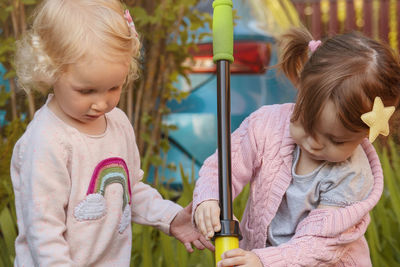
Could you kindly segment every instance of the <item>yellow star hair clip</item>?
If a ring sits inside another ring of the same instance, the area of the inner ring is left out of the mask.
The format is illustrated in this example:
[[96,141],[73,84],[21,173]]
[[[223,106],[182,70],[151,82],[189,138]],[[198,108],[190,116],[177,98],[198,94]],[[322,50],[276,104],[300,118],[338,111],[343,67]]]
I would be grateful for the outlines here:
[[362,114],[361,117],[362,121],[370,127],[369,134],[369,141],[372,143],[380,133],[386,137],[389,133],[389,120],[395,110],[395,106],[384,107],[383,103],[380,97],[376,97],[374,101],[373,107],[372,111]]

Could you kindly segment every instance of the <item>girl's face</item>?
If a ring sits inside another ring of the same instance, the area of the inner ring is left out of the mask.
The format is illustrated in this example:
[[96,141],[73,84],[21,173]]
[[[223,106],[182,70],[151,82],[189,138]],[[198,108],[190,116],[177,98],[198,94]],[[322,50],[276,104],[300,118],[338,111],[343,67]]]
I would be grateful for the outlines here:
[[296,144],[300,146],[302,153],[304,153],[310,158],[316,161],[341,162],[349,158],[357,147],[367,135],[366,131],[360,132],[353,132],[346,129],[337,116],[335,105],[329,100],[322,109],[321,115],[315,124],[315,128],[314,130],[315,136],[306,133],[301,123],[297,121],[290,124],[290,133]]
[[100,58],[96,58],[92,60],[87,59],[75,64],[69,66],[67,72],[63,74],[54,85],[54,98],[56,114],[60,116],[63,120],[70,123],[77,128],[81,127],[88,131],[97,127],[97,129],[101,128],[105,129],[105,123],[104,114],[112,110],[119,102],[121,91],[129,70],[129,61],[113,62],[104,60]]

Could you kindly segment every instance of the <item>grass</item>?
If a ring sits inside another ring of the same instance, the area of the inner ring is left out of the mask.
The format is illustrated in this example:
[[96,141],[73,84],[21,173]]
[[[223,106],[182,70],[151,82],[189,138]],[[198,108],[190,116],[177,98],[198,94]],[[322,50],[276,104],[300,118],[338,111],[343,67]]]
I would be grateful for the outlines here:
[[390,149],[382,149],[378,151],[384,174],[384,191],[380,200],[375,208],[370,212],[371,218],[371,222],[367,230],[366,235],[370,250],[373,266],[386,267],[400,266],[400,229],[399,225],[400,219],[400,199],[399,195],[400,189],[400,167],[399,148],[393,142],[389,142]]

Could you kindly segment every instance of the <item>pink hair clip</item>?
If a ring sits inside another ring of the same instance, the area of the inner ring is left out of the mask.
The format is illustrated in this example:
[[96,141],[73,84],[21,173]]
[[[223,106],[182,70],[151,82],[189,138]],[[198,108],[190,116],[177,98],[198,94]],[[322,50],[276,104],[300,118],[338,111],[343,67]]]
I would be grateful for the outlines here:
[[130,27],[135,34],[137,36],[138,36],[133,20],[128,9],[126,9],[124,15],[124,17],[127,21],[128,26]]
[[319,40],[315,41],[317,40],[311,40],[308,45],[309,48],[311,52],[315,52],[317,48],[321,45],[322,42]]

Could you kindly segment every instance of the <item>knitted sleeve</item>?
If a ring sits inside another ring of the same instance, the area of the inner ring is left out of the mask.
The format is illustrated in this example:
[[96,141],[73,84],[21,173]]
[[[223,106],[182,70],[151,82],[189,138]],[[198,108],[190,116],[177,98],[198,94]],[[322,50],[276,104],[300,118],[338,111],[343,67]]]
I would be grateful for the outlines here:
[[[336,264],[339,266],[370,266],[369,253],[365,254],[368,250],[368,246],[360,249],[360,245],[369,222],[369,216],[366,216],[360,223],[340,234],[331,237],[311,235],[295,235],[290,241],[275,247],[270,247],[252,250],[260,259],[265,267],[270,266],[277,267],[282,266],[330,266]],[[358,257],[354,257],[354,251],[358,250]],[[352,253],[347,252],[352,251]]]
[[60,141],[63,135],[61,131],[51,131],[51,129],[38,129],[30,138],[20,142],[17,144],[13,154],[11,169],[17,209],[20,214],[18,216],[24,218],[18,222],[18,227],[26,232],[26,237],[30,250],[25,256],[32,257],[37,266],[74,266],[70,256],[70,251],[67,242],[64,237],[66,230],[66,209],[70,192],[71,183],[70,176],[68,169],[68,145]]
[[[263,135],[267,132],[262,130],[267,123],[271,107],[265,106],[253,113],[242,122],[240,126],[231,136],[232,179],[232,197],[235,198],[241,192],[243,188],[251,179],[256,168],[260,165],[261,159],[260,152],[266,139]],[[218,200],[218,151],[208,158],[207,158],[200,170],[193,196],[193,213],[198,205],[203,201],[213,199]]]
[[264,267],[271,266],[275,267],[294,266],[330,266],[333,264],[337,263],[347,250],[347,246],[335,244],[332,240],[320,237],[305,236],[290,243],[286,243],[278,247],[273,247],[253,250],[260,259]]

